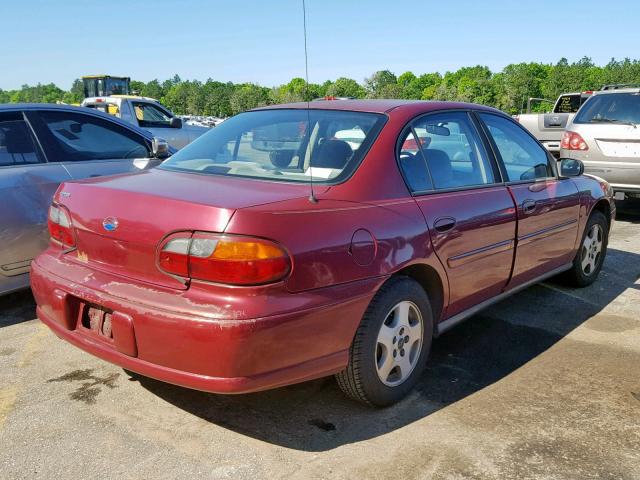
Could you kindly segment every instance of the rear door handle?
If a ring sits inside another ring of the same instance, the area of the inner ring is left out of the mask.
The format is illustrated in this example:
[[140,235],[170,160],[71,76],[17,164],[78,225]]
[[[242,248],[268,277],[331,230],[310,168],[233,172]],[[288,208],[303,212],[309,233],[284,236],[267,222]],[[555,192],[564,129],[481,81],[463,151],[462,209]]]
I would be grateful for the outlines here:
[[536,209],[537,207],[537,203],[533,200],[525,200],[522,204],[522,209],[524,214],[529,214],[533,213]]
[[442,233],[446,232],[454,228],[456,224],[456,220],[451,217],[442,217],[435,220],[434,224],[434,228],[437,232]]

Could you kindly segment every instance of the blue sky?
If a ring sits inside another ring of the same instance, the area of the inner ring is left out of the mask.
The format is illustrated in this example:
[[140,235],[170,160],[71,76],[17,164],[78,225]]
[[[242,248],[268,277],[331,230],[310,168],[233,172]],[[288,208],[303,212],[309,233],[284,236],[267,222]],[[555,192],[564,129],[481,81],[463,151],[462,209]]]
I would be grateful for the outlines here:
[[[26,83],[54,83],[68,89],[73,79],[85,74],[100,73],[127,75],[139,80],[166,79],[177,73],[184,79],[216,80],[277,85],[304,74],[303,40],[301,0],[19,0],[0,0],[0,26],[2,33],[0,88],[11,89]],[[374,71],[387,68],[398,74],[408,70],[418,73],[452,70],[481,63],[496,71],[510,63],[525,61],[555,62],[563,56],[573,61],[588,55],[598,64],[604,64],[611,58],[640,58],[640,3],[636,0],[617,0],[611,9],[603,1],[519,0],[506,1],[434,0],[413,1],[391,0],[307,0],[310,81],[315,82],[346,76],[361,81]]]

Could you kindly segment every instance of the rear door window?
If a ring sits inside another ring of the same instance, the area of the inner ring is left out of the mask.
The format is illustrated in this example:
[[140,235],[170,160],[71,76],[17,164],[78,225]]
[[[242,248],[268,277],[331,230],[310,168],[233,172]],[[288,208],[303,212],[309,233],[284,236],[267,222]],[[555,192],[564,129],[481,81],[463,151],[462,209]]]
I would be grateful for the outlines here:
[[399,165],[403,175],[411,191],[416,192],[428,191],[433,189],[433,184],[426,161],[419,145],[420,140],[411,128],[401,140],[399,151]]
[[30,128],[24,119],[21,113],[12,113],[0,116],[0,167],[5,166],[16,166],[41,163],[43,161]]
[[39,111],[35,116],[39,136],[47,153],[49,161],[88,161],[95,160],[145,158],[150,154],[144,137],[114,123],[91,115],[87,115],[66,111]]
[[[419,151],[426,161],[430,179],[435,189],[444,189],[488,185],[496,182],[497,174],[486,152],[474,126],[466,112],[448,112],[446,113],[427,115],[418,119],[412,123],[412,134],[403,141],[400,154],[407,156],[414,148],[418,147]],[[404,173],[407,178],[416,176],[416,170],[420,163],[420,156],[416,152],[414,161],[401,162],[401,167],[405,169]],[[407,173],[406,169],[411,164],[413,169],[412,174]],[[419,182],[424,183],[424,179]]]
[[480,113],[479,116],[484,123],[497,148],[507,175],[507,180],[511,182],[528,181],[556,177],[552,167],[546,150],[527,133],[520,125],[509,119],[493,114]]

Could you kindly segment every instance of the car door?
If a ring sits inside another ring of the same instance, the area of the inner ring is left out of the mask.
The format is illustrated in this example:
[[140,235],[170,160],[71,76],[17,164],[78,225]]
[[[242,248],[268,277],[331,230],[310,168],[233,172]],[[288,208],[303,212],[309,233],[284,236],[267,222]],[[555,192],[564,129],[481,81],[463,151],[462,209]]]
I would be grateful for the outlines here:
[[28,286],[28,278],[25,274],[22,280],[17,278],[28,272],[30,261],[48,245],[48,232],[47,227],[48,209],[55,192],[60,183],[70,179],[68,172],[59,164],[46,162],[27,120],[21,111],[0,112],[0,196],[2,203],[0,211],[0,292]]
[[509,288],[523,284],[561,267],[572,261],[578,232],[579,206],[579,192],[574,182],[569,179],[558,178],[553,160],[540,144],[524,129],[510,118],[502,115],[489,113],[478,113],[490,139],[509,189],[517,206],[518,221],[516,255],[512,277]]
[[188,144],[191,140],[187,131],[183,128],[175,128],[171,127],[171,121],[172,115],[157,105],[148,102],[134,101],[130,101],[134,112],[134,116],[139,126],[149,131],[155,136],[165,139],[169,144],[175,148],[181,148]]
[[102,118],[97,115],[78,111],[57,109],[30,112],[28,116],[35,128],[49,162],[58,162],[66,168],[73,179],[78,179],[138,171],[158,164],[159,160],[150,158],[150,146],[146,139],[140,134],[106,118]]
[[513,200],[508,190],[502,183],[499,170],[487,150],[469,113],[464,110],[425,115],[414,121],[405,131],[400,143],[399,162],[406,181],[426,220],[434,249],[446,272],[449,284],[450,297],[445,316],[450,317],[501,293],[509,281],[514,255],[516,216]]

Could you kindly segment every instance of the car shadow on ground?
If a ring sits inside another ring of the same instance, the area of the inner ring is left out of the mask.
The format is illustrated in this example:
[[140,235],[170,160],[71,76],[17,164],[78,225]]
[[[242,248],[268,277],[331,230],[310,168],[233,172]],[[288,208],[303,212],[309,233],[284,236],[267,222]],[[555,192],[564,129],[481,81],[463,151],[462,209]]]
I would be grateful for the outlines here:
[[636,224],[640,223],[640,199],[628,199],[628,200],[616,202],[617,215],[617,219],[620,220]]
[[36,315],[35,311],[36,307],[34,299],[30,290],[22,290],[4,296],[0,296],[0,328],[35,319]]
[[[181,388],[132,374],[131,381],[139,381],[144,388],[179,408],[214,424],[263,441],[293,449],[308,451],[322,451],[379,436],[402,427],[431,414],[502,379],[542,353],[603,308],[640,278],[640,255],[610,248],[601,278],[592,286],[580,290],[568,289],[555,283],[534,286],[492,307],[445,334],[435,341],[428,366],[414,393],[397,405],[384,409],[369,408],[345,398],[332,377],[265,392],[233,396],[216,395]],[[615,331],[616,325],[604,326]]]

